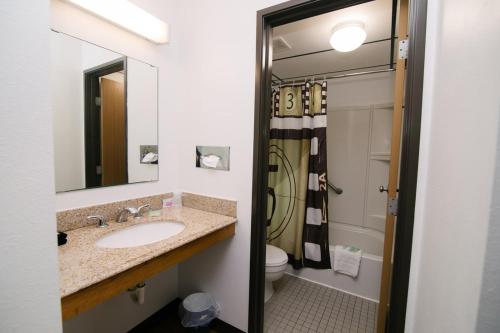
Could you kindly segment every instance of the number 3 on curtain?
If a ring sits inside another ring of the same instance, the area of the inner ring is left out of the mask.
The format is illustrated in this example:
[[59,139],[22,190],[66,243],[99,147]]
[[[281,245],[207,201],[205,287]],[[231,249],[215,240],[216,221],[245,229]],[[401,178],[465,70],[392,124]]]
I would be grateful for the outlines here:
[[292,93],[288,93],[287,95],[289,98],[290,99],[286,102],[290,103],[289,106],[287,104],[287,110],[291,110],[294,106],[294,100],[293,102],[294,95]]

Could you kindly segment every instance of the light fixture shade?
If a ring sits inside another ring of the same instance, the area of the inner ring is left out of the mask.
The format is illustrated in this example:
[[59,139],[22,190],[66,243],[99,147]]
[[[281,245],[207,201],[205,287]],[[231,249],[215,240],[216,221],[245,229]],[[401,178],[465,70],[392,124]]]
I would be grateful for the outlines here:
[[167,24],[134,4],[126,0],[65,0],[112,23],[149,40],[159,44],[168,42],[168,28]]
[[366,32],[363,23],[359,22],[351,22],[338,25],[332,30],[332,34],[330,38],[330,43],[332,47],[336,50],[340,52],[347,52],[352,51],[356,49],[363,44],[366,38]]

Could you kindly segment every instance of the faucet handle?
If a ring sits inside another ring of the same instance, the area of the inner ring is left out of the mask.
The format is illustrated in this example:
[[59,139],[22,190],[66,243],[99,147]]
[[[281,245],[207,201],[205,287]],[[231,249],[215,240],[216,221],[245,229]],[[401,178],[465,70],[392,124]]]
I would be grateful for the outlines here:
[[91,216],[87,216],[87,220],[97,220],[98,222],[97,227],[101,228],[104,227],[108,226],[108,225],[105,220],[105,217],[101,215],[93,215]]
[[146,210],[147,208],[148,211],[152,209],[151,208],[150,204],[146,204],[139,206],[137,209],[137,216],[135,217],[139,217],[143,216],[143,210]]

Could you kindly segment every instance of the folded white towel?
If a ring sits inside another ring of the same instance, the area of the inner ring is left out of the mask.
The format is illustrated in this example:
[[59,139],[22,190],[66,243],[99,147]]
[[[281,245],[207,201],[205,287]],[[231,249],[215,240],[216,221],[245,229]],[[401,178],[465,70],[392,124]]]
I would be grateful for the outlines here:
[[350,246],[344,246],[336,245],[334,249],[334,263],[333,267],[334,271],[351,276],[351,277],[356,278],[358,274],[361,260],[362,252],[359,248],[354,247]]

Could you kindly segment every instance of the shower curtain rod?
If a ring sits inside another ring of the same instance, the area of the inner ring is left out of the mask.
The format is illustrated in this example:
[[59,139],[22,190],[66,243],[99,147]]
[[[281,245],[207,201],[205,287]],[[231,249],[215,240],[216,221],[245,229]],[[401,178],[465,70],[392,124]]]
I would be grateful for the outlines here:
[[[328,72],[317,73],[313,73],[305,75],[301,75],[292,77],[286,77],[282,78],[277,76],[275,73],[272,73],[272,76],[276,77],[276,79],[282,82],[286,82],[290,81],[291,82],[295,80],[301,80],[309,78],[322,77],[326,77],[327,75],[331,75],[343,73],[358,71],[372,69],[376,69],[378,70],[385,67],[391,69],[389,62],[385,64],[381,64],[366,66],[351,68],[340,70]],[[365,72],[367,71],[362,71]]]
[[[387,69],[369,71],[343,74],[339,75],[320,77],[320,79],[327,80],[358,76],[374,74],[388,72],[392,72],[396,69],[392,69]],[[312,76],[306,76],[302,79],[283,81],[277,82],[273,82],[274,86],[291,84],[296,83],[301,83],[305,82],[312,77],[314,77],[314,75],[310,75]]]
[[[331,52],[335,51],[335,49],[331,48],[327,48],[329,49],[326,49],[298,54],[284,57],[278,58],[271,60],[274,62],[290,59],[300,57],[318,54],[320,53]],[[393,42],[396,37],[387,37],[389,38],[384,38],[376,40],[365,42],[361,44],[361,46],[371,44],[382,42],[389,41]]]

